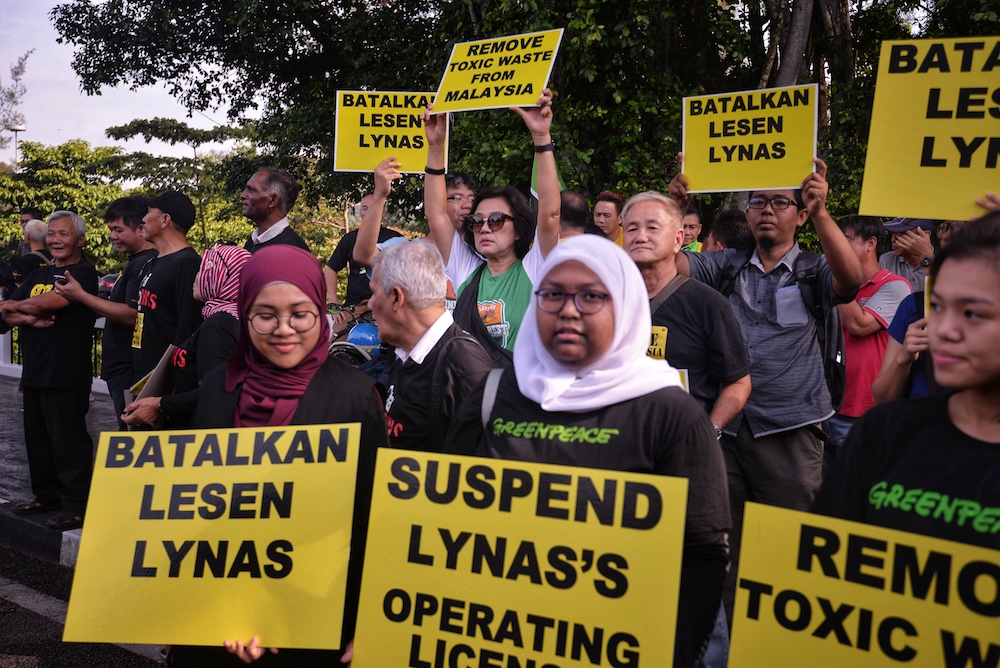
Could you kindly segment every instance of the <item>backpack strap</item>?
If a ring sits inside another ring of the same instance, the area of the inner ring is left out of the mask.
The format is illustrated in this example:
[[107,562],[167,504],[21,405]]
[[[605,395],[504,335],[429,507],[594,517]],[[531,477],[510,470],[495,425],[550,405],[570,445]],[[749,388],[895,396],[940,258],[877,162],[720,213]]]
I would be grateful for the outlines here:
[[41,252],[42,251],[34,250],[29,253],[38,257],[42,260],[44,266],[54,266],[54,261]]
[[481,408],[481,414],[483,429],[487,429],[490,418],[496,399],[499,385],[504,369],[496,368],[490,371],[485,382]]
[[728,298],[734,290],[737,277],[750,262],[753,254],[753,250],[738,250],[728,256],[729,262],[721,267],[721,273],[716,288],[722,295]]
[[655,313],[671,295],[675,293],[677,289],[687,281],[688,277],[679,273],[650,301],[650,314]]

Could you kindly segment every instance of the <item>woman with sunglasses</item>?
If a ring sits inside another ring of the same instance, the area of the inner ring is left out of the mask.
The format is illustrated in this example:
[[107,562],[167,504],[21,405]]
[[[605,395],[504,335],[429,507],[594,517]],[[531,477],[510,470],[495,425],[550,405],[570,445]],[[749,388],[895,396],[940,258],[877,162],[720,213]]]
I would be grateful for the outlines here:
[[[485,396],[485,383],[469,396],[449,430],[447,451],[497,458],[686,477],[689,486],[674,665],[693,666],[710,631],[719,608],[727,560],[726,537],[730,519],[726,474],[715,434],[704,410],[681,387],[679,373],[664,361],[646,357],[651,319],[645,283],[632,258],[613,242],[590,234],[563,241],[540,268],[534,303],[525,316],[515,348],[513,369],[503,370],[493,397]],[[496,425],[537,424],[563,426],[557,433],[598,434],[602,437],[564,440],[554,434],[500,428]]]
[[250,252],[237,246],[216,244],[205,250],[193,287],[193,297],[204,304],[201,312],[204,319],[191,336],[175,350],[168,363],[174,384],[174,393],[170,395],[146,397],[130,403],[125,409],[121,419],[128,425],[151,425],[162,428],[175,429],[186,428],[197,404],[200,382],[209,370],[227,362],[236,346],[239,333],[238,312],[236,302],[242,269],[250,257]]
[[[376,449],[388,444],[384,413],[371,379],[342,361],[328,356],[330,326],[324,314],[326,289],[322,268],[311,254],[294,246],[279,245],[260,248],[244,266],[237,303],[240,320],[240,336],[237,348],[226,366],[214,369],[204,378],[192,428],[219,428],[344,423],[361,423],[361,441],[343,637],[352,638],[355,617]],[[221,647],[173,647],[169,666],[227,666],[263,658],[262,666],[338,665],[342,652],[288,649],[264,651],[253,638],[250,642],[225,642],[233,657]]]
[[892,402],[875,406],[857,421],[816,499],[813,511],[842,518],[1000,550],[997,516],[1000,509],[1000,344],[1000,213],[994,213],[964,225],[935,259],[926,333],[936,381],[952,394]]
[[546,256],[557,246],[559,235],[560,193],[550,129],[552,120],[551,91],[545,88],[536,108],[510,107],[522,118],[532,137],[537,167],[538,210],[537,229],[526,196],[511,186],[487,188],[476,195],[472,213],[464,219],[464,235],[457,233],[448,216],[444,144],[448,125],[443,115],[431,115],[432,106],[422,115],[428,146],[424,202],[432,239],[445,260],[447,276],[458,289],[458,300],[454,314],[456,322],[478,339],[497,364],[508,366],[524,313],[530,304],[532,282]]

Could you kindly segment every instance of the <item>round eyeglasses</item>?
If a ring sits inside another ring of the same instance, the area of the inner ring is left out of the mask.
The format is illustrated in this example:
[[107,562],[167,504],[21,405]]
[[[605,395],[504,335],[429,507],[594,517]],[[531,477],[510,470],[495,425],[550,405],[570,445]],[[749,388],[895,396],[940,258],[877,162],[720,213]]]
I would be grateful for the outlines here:
[[251,327],[257,334],[266,335],[274,333],[278,328],[282,319],[287,320],[288,324],[295,332],[302,333],[309,331],[317,324],[318,314],[308,311],[300,311],[287,316],[280,316],[270,313],[259,313],[247,319]]

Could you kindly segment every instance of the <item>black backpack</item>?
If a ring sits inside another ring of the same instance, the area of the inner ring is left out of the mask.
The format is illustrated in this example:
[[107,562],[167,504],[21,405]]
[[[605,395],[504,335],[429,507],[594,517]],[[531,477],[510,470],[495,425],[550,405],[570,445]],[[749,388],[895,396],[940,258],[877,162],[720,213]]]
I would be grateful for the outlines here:
[[[825,378],[834,409],[839,410],[843,401],[846,384],[846,371],[844,335],[837,304],[824,304],[818,268],[821,256],[802,249],[793,264],[793,275],[807,310],[816,319],[817,335],[823,360]],[[737,275],[749,264],[753,250],[734,252],[729,258],[729,264],[723,267],[717,290],[728,298],[734,289]]]

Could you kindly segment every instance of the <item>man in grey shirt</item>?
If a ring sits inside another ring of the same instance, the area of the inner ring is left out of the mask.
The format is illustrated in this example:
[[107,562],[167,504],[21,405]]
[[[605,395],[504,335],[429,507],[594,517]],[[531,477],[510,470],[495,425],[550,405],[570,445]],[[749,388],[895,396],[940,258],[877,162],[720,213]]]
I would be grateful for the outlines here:
[[933,261],[934,251],[931,241],[933,222],[927,219],[896,218],[883,224],[884,228],[891,233],[892,250],[878,257],[878,266],[906,279],[910,282],[912,291],[923,291],[926,271]]
[[[747,264],[738,272],[729,298],[741,330],[749,359],[753,388],[742,412],[724,427],[721,443],[727,467],[733,525],[731,540],[731,564],[723,599],[731,620],[744,502],[753,501],[799,510],[808,510],[822,480],[823,438],[819,425],[835,413],[826,383],[815,318],[806,309],[792,270],[800,252],[795,233],[811,217],[826,257],[819,260],[818,271],[824,306],[852,301],[864,275],[859,258],[825,207],[828,188],[825,163],[815,158],[818,169],[805,179],[800,190],[768,190],[752,192],[746,214],[757,247]],[[718,289],[724,284],[734,250],[700,253],[685,252],[677,256],[677,270]],[[671,180],[670,196],[685,206],[690,199],[683,173]]]

